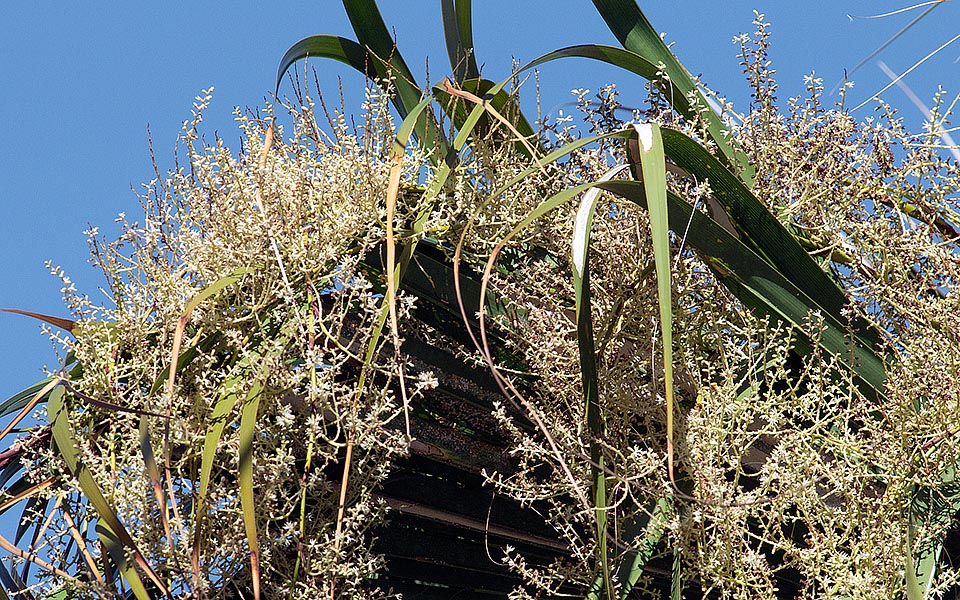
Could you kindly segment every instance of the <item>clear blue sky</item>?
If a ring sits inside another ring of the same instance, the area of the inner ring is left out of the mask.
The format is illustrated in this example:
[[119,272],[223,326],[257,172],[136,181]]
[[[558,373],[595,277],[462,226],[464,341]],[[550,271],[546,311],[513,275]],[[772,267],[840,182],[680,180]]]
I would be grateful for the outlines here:
[[[353,36],[338,1],[212,2],[57,2],[39,0],[6,4],[0,41],[0,132],[0,251],[5,259],[0,274],[0,305],[65,316],[57,281],[42,266],[47,259],[64,267],[80,289],[97,298],[102,281],[87,261],[86,230],[88,222],[110,233],[117,212],[138,213],[131,187],[153,178],[145,129],[150,125],[160,168],[171,166],[175,139],[198,91],[213,84],[217,90],[206,120],[207,134],[217,133],[235,148],[238,137],[231,115],[234,105],[260,107],[271,90],[277,62],[289,45],[316,32]],[[907,6],[906,0],[811,1],[695,0],[640,3],[655,27],[665,32],[686,67],[743,107],[747,99],[732,37],[752,30],[753,7],[765,13],[773,25],[773,57],[781,85],[781,100],[800,91],[803,75],[814,69],[830,88],[843,74],[918,13],[877,20],[848,20],[847,14],[874,14]],[[475,36],[478,57],[488,78],[499,79],[508,75],[511,55],[524,62],[546,51],[575,43],[615,43],[588,0],[487,0],[475,3]],[[423,0],[381,0],[385,21],[396,29],[400,47],[411,69],[420,74],[428,54],[432,80],[439,80],[448,70],[440,29],[439,2]],[[4,398],[41,378],[40,366],[57,364],[49,344],[33,320],[0,314],[0,393]],[[544,107],[568,101],[571,88],[619,82],[625,105],[642,98],[638,81],[582,60],[543,70]],[[880,56],[898,73],[960,31],[960,6],[948,2]],[[922,99],[929,99],[939,82],[955,93],[960,90],[959,42],[905,80]],[[859,71],[853,97],[857,104],[888,82],[873,62]],[[919,113],[895,88],[884,97],[899,107],[915,129],[920,125]],[[325,72],[345,72],[337,63],[314,63]],[[361,79],[350,75],[344,84],[358,88]]]

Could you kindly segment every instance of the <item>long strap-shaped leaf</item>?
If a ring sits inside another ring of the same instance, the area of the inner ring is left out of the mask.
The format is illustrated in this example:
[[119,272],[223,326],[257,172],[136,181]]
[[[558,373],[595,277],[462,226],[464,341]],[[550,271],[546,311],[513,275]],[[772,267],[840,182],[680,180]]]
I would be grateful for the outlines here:
[[64,386],[58,386],[51,391],[48,401],[48,418],[51,424],[53,438],[60,456],[97,513],[98,517],[97,530],[101,540],[107,548],[114,562],[118,567],[137,598],[141,600],[146,600],[150,598],[133,564],[128,560],[128,556],[132,556],[134,560],[144,571],[153,583],[166,595],[170,595],[164,583],[148,564],[132,538],[122,524],[90,472],[82,462],[76,441],[67,414],[67,409]]
[[[601,443],[604,433],[603,413],[599,397],[599,381],[592,319],[589,254],[592,225],[601,190],[594,188],[585,193],[576,216],[572,241],[573,275],[577,323],[577,339],[579,354],[585,419],[590,435],[590,456],[592,467],[592,485],[598,546],[600,556],[601,584],[590,590],[586,598],[593,600],[600,597],[600,592],[608,599],[613,597],[613,587],[607,546],[608,528],[606,493],[606,469]],[[623,166],[609,170],[600,180],[607,181],[627,167]]]
[[631,149],[631,160],[639,160],[642,176],[642,181],[650,223],[658,294],[664,379],[664,393],[666,405],[667,456],[670,481],[676,486],[674,470],[673,419],[674,405],[672,359],[672,304],[669,231],[669,222],[667,204],[666,169],[663,143],[660,128],[654,123],[644,123],[635,126],[629,142]]
[[[299,41],[286,51],[279,64],[277,74],[275,91],[277,95],[284,74],[297,61],[308,57],[332,59],[352,67],[360,73],[382,85],[388,80],[393,79],[393,91],[392,101],[401,118],[405,118],[422,99],[422,92],[395,45],[373,0],[345,0],[344,5],[356,33],[358,41],[331,35],[321,35],[311,36]],[[431,157],[436,163],[446,158],[447,144],[445,137],[434,119],[430,117],[417,122],[416,134],[423,146],[438,151]]]
[[[732,233],[679,197],[668,192],[669,226],[675,231],[688,231],[685,242],[699,253],[722,283],[750,309],[807,334],[810,318],[822,317],[825,328],[817,340],[825,350],[850,368],[859,389],[870,400],[882,396],[886,376],[884,363],[872,350],[869,342],[856,335],[862,331],[870,338],[870,330],[856,328],[857,320],[853,321],[853,332],[841,304],[839,311],[829,298],[843,295],[837,285],[823,274],[805,270],[797,265],[783,265],[789,276],[757,252],[745,236]],[[719,181],[726,181],[725,176],[735,177],[711,156],[682,151],[683,139],[696,143],[671,130],[661,129],[665,152],[677,150],[678,161],[691,169],[715,175]],[[496,196],[538,170],[578,149],[601,139],[629,138],[633,131],[625,130],[576,141],[543,157],[537,164],[526,169],[491,194]],[[646,199],[642,185],[635,182],[612,181],[596,184],[645,207]],[[763,226],[753,228],[758,231],[773,231],[757,235],[762,239],[778,240],[784,244],[790,243],[790,235],[768,211],[766,216],[751,216]],[[582,191],[593,184],[562,191],[542,204],[523,221],[523,225],[568,200],[574,190]],[[735,188],[720,186],[727,199],[736,190],[743,194],[751,194],[741,185]],[[750,210],[767,211],[754,199],[758,204],[746,206]],[[776,253],[777,245],[767,241],[770,253]],[[823,299],[831,309],[821,306],[813,297]],[[800,338],[798,350],[810,350]],[[809,256],[797,255],[795,261],[810,260]],[[814,286],[804,276],[810,274]]]
[[[683,133],[672,129],[663,129],[664,150],[674,163],[701,181],[709,180],[714,197],[721,203],[743,242],[803,291],[821,308],[839,322],[846,323],[848,302],[843,291],[810,256],[797,240],[747,187],[744,183],[701,145]],[[849,322],[853,332],[863,344],[875,350],[879,342],[877,332],[860,316]]]
[[456,83],[460,86],[466,80],[480,78],[479,71],[474,51],[472,32],[471,0],[441,0],[441,5],[446,47]]
[[[343,0],[343,5],[360,44],[389,65],[389,69],[382,69],[383,74],[389,73],[395,77],[396,92],[399,97],[402,108],[398,107],[403,117],[420,102],[423,92],[415,83],[416,79],[402,57],[397,46],[384,21],[375,0]],[[382,67],[377,67],[379,72]]]
[[[719,280],[745,305],[757,314],[768,316],[802,334],[798,342],[798,350],[806,352],[810,351],[809,341],[815,338],[821,347],[849,369],[854,382],[865,397],[874,401],[883,396],[885,369],[883,362],[867,348],[853,342],[846,325],[835,320],[781,273],[775,269],[729,232],[702,212],[696,211],[682,199],[668,192],[669,226],[676,231],[682,231],[690,225],[686,241],[705,261]],[[615,181],[598,185],[641,206],[647,206],[643,186],[635,182]],[[822,333],[809,331],[810,319],[822,318]]]
[[911,600],[927,600],[935,584],[946,536],[946,531],[937,539],[918,544],[916,539],[918,531],[922,526],[940,520],[954,517],[960,509],[960,482],[957,477],[958,466],[954,463],[942,471],[938,476],[939,481],[937,487],[912,486],[905,528],[905,583],[907,598]]
[[[736,175],[698,143],[679,131],[664,128],[663,135],[664,151],[676,164],[700,181],[710,180],[711,188],[747,245],[785,275],[813,299],[823,309],[840,322],[846,322],[845,309],[847,300],[843,291],[806,252],[795,237],[787,230],[751,192],[740,176]],[[565,48],[544,55],[523,66],[524,70],[561,58],[580,57],[598,60],[621,67],[653,81],[660,67],[633,51],[599,45],[584,45]],[[692,88],[671,77],[670,82],[674,108],[684,116],[691,117],[694,113],[684,94]],[[852,331],[875,352],[880,338],[864,319],[857,317],[851,321]],[[647,44],[651,48],[663,43],[659,42]]]
[[[700,106],[705,108],[710,106],[685,69],[641,11],[635,0],[594,0],[594,5],[614,35],[624,47],[655,65],[663,64],[665,74],[669,77],[671,82],[683,95],[683,99],[696,98]],[[721,149],[729,164],[736,165],[745,182],[752,184],[754,173],[753,168],[747,163],[745,155],[738,153],[725,132],[725,128],[719,116],[711,110],[705,110],[703,115],[707,122],[709,134]],[[672,98],[671,102],[683,102],[678,98]],[[667,89],[664,93],[669,93],[673,90]]]
[[263,389],[262,381],[254,381],[242,406],[239,434],[239,494],[243,521],[249,547],[254,600],[260,600],[260,558],[257,529],[256,507],[253,486],[253,458],[257,413]]

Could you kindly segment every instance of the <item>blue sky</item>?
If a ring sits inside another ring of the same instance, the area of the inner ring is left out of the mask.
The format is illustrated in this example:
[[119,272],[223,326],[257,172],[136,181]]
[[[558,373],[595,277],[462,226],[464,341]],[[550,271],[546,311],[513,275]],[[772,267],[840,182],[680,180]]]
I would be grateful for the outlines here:
[[[4,114],[0,147],[0,250],[5,259],[0,274],[0,305],[65,316],[58,283],[43,267],[46,259],[62,266],[81,290],[97,298],[102,280],[88,262],[84,231],[90,223],[109,233],[119,211],[134,216],[139,208],[131,189],[154,177],[147,142],[148,123],[160,168],[171,166],[176,136],[201,88],[217,87],[205,124],[208,135],[218,134],[235,148],[238,137],[231,115],[234,106],[261,107],[272,89],[277,61],[290,44],[316,32],[353,36],[340,3],[275,1],[268,5],[249,2],[12,2],[4,8],[4,35],[0,37],[0,114]],[[753,8],[765,13],[773,25],[773,59],[781,85],[781,99],[800,93],[803,75],[815,70],[829,86],[912,18],[915,13],[877,20],[849,20],[847,14],[874,14],[907,6],[903,0],[861,0],[848,2],[718,1],[640,2],[653,24],[667,35],[685,66],[744,108],[748,97],[731,38],[752,30]],[[576,43],[616,43],[588,0],[489,0],[476,3],[474,32],[478,59],[489,79],[507,76],[512,55],[524,62],[546,51]],[[396,29],[401,50],[414,72],[422,75],[427,55],[434,82],[447,73],[437,1],[381,0],[385,21]],[[56,358],[35,321],[12,315],[0,315],[0,396],[5,397],[41,378],[42,365],[56,365]],[[578,60],[542,71],[543,107],[569,101],[571,89],[618,82],[625,105],[642,99],[640,84],[628,76]],[[897,73],[959,32],[960,6],[948,2],[880,56]],[[905,80],[922,99],[929,99],[939,82],[954,93],[960,91],[959,42]],[[888,81],[873,62],[857,73],[853,99],[858,104]],[[893,89],[883,97],[900,108],[914,129],[923,120],[901,92]],[[332,74],[345,71],[335,63],[316,62],[334,95]],[[346,87],[359,90],[360,77],[346,76]]]

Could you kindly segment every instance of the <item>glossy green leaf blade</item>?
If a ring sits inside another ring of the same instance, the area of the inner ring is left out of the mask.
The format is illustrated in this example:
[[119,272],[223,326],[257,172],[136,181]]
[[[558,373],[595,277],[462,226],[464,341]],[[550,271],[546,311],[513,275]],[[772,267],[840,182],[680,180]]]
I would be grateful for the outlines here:
[[[624,47],[655,65],[662,63],[665,71],[674,86],[687,98],[688,94],[696,97],[701,107],[708,108],[709,104],[684,67],[666,45],[660,35],[653,27],[640,9],[635,0],[593,0],[596,8],[614,35]],[[702,113],[707,121],[709,133],[723,153],[730,165],[737,165],[747,185],[752,184],[753,170],[742,153],[738,154],[725,133],[725,128],[719,116],[712,110],[707,110]],[[672,90],[663,90],[666,94]]]
[[203,506],[210,480],[212,468],[221,437],[229,416],[238,402],[237,387],[243,380],[243,375],[230,378],[224,385],[222,393],[215,404],[208,420],[208,429],[205,436],[201,458],[201,466],[198,479],[198,507]]
[[[882,394],[885,377],[885,366],[867,344],[858,338],[852,338],[846,321],[838,319],[807,295],[807,289],[801,290],[741,240],[700,211],[694,212],[689,204],[672,194],[668,194],[669,224],[676,231],[689,231],[685,241],[697,250],[718,276],[745,305],[763,315],[770,315],[777,321],[797,326],[801,332],[805,321],[810,315],[823,315],[828,325],[822,339],[832,355],[841,356],[847,365],[856,368],[858,385],[867,397],[877,397]],[[672,136],[672,130],[661,129],[665,153],[693,170],[704,172],[703,178],[715,176],[726,181],[725,176],[736,178],[716,159],[685,147],[688,142],[680,142]],[[498,195],[545,165],[558,160],[576,150],[602,138],[629,138],[631,131],[618,131],[573,142],[544,156],[538,165],[531,166],[493,192]],[[508,237],[510,239],[531,222],[592,185],[583,184],[559,193],[540,205],[526,217]],[[597,184],[605,189],[617,190],[645,208],[646,202],[642,189],[632,182],[609,182]],[[832,291],[818,288],[809,290],[820,297],[843,295],[834,282],[825,278]],[[764,224],[782,232],[789,244],[789,234],[763,207],[759,207],[770,219],[760,216]],[[816,273],[809,271],[817,278],[826,277],[813,262]],[[812,261],[804,251],[797,261]],[[752,196],[740,183],[735,189]],[[797,265],[786,265],[793,272],[798,273]],[[703,168],[697,167],[698,161],[703,161]],[[770,244],[771,252],[777,248]]]
[[283,77],[291,66],[299,60],[310,57],[330,59],[346,64],[367,77],[372,79],[378,77],[378,72],[368,58],[366,50],[359,44],[351,39],[330,35],[314,35],[300,40],[288,49],[281,59],[278,67],[275,85],[275,94],[279,92]]
[[936,487],[912,486],[906,526],[905,584],[909,600],[925,600],[929,597],[935,581],[940,561],[944,548],[946,533],[938,540],[922,544],[914,552],[917,530],[922,525],[954,519],[960,508],[960,483],[957,479],[957,464],[952,464],[938,475],[939,482]]
[[53,377],[49,377],[17,393],[0,404],[0,416],[4,416],[20,410],[25,406],[45,387],[53,380]]
[[[885,376],[884,364],[875,354],[851,338],[846,325],[835,320],[783,275],[720,225],[672,193],[668,193],[669,226],[676,231],[688,231],[686,243],[698,252],[716,276],[744,305],[758,313],[790,326],[810,340],[809,319],[819,315],[823,320],[823,332],[819,336],[820,346],[850,369],[861,392],[869,399],[877,399],[883,395]],[[647,204],[642,184],[626,181],[611,181],[597,185],[643,207]]]
[[256,435],[258,410],[263,388],[262,382],[254,381],[242,406],[239,433],[239,455],[238,476],[240,501],[243,521],[249,549],[255,597],[259,595],[259,547],[258,542],[256,509],[253,486],[253,447]]
[[375,0],[343,0],[343,5],[356,35],[360,45],[366,48],[383,63],[388,64],[390,68],[376,67],[382,78],[391,72],[396,76],[396,91],[402,105],[401,116],[406,116],[410,109],[417,105],[423,95],[411,71],[402,57],[398,48],[383,19]]
[[186,305],[183,312],[184,315],[188,315],[194,310],[203,302],[218,293],[225,288],[236,283],[242,279],[244,275],[255,271],[256,267],[241,267],[236,269],[229,274],[218,279],[200,290]]
[[[349,66],[370,79],[379,83],[390,78],[393,65],[368,52],[366,48],[355,41],[343,37],[328,35],[314,35],[301,40],[288,49],[279,63],[276,82],[275,94],[279,94],[279,89],[283,76],[292,65],[299,60],[307,58],[316,58],[331,59]],[[391,100],[401,118],[405,119],[421,99],[422,93],[411,80],[398,74],[394,79],[395,90]],[[447,142],[432,116],[417,122],[416,133],[426,148],[436,148],[435,162],[441,160],[446,156]]]
[[445,39],[447,51],[454,77],[458,85],[466,80],[479,78],[479,70],[476,60],[474,49],[472,33],[472,13],[471,0],[441,0],[441,7]]
[[[90,472],[82,462],[78,446],[68,419],[64,386],[58,386],[49,394],[48,407],[48,416],[57,453],[77,480],[78,484],[97,514],[98,519],[97,528],[98,534],[138,600],[146,600],[150,598],[134,566],[128,559],[128,555],[141,556],[137,546],[124,527],[115,513]],[[147,571],[156,585],[166,592],[166,588],[153,571]],[[150,569],[144,562],[143,567]]]
[[[602,590],[605,598],[611,598],[613,590],[607,545],[607,538],[606,469],[600,441],[605,433],[602,410],[599,397],[599,381],[591,304],[589,254],[592,226],[600,193],[599,188],[591,188],[584,193],[575,220],[572,244],[573,277],[577,324],[577,343],[579,352],[584,416],[591,439],[590,444],[591,474],[602,585],[595,592]],[[626,167],[618,167],[607,172],[600,180],[609,180]]]
[[[524,71],[559,59],[576,58],[582,58],[600,61],[620,68],[640,76],[649,81],[658,82],[658,68],[657,64],[632,51],[612,46],[597,44],[586,44],[567,47],[552,51],[539,57],[524,65],[520,70]],[[665,98],[669,101],[675,110],[686,118],[691,119],[696,114],[692,109],[683,89],[671,80],[659,83],[670,86],[662,90]]]
[[[394,103],[401,117],[405,117],[420,101],[424,94],[423,90],[419,87],[413,74],[405,62],[381,15],[375,0],[343,0],[343,4],[360,45],[368,49],[378,64],[377,68],[381,80],[392,78],[396,96],[399,101]],[[438,150],[435,160],[441,160],[446,156],[448,142],[432,115],[416,129],[416,134],[425,148]]]
[[[207,420],[208,428],[204,438],[196,499],[193,505],[193,520],[194,524],[193,541],[193,561],[198,559],[200,548],[207,504],[206,498],[214,462],[223,432],[228,422],[228,418],[238,403],[239,399],[237,388],[249,374],[249,368],[243,368],[239,374],[228,379],[221,388],[221,393],[213,408],[210,416]],[[252,354],[253,360],[256,360],[256,355]]]
[[[671,129],[662,129],[662,135],[665,152],[677,166],[686,171],[700,181],[708,180],[715,198],[721,203],[743,242],[799,288],[826,312],[839,322],[846,323],[849,304],[843,291],[806,252],[797,240],[735,175],[698,143],[682,133]],[[875,330],[861,317],[856,317],[850,323],[855,333],[873,349],[878,345],[879,338]]]
[[654,123],[643,123],[634,126],[634,133],[631,137],[629,143],[631,161],[639,159],[642,175],[642,182],[649,216],[657,285],[657,291],[662,347],[664,383],[664,393],[666,404],[667,454],[670,479],[674,481],[673,460],[673,421],[674,403],[672,359],[672,279],[670,261],[669,221],[667,203],[666,172],[664,149],[659,126]]
[[[19,456],[9,461],[0,472],[0,487],[4,486],[13,476],[21,470],[22,464]],[[9,490],[5,490],[6,494],[11,496],[13,495]],[[0,514],[4,511],[0,510]]]
[[630,542],[630,549],[626,552],[621,560],[617,575],[621,583],[620,600],[627,600],[643,572],[644,568],[653,557],[657,547],[663,538],[673,509],[671,499],[667,497],[662,497],[655,502],[652,512],[637,519],[634,526],[626,529],[624,539],[636,541]]

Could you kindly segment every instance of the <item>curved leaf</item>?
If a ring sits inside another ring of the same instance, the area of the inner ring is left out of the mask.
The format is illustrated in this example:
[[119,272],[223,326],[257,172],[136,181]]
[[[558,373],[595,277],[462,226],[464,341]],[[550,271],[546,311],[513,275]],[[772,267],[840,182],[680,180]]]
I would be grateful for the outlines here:
[[76,323],[75,321],[33,312],[10,308],[0,308],[0,311],[5,312],[18,314],[34,318],[45,322],[56,327],[63,329],[71,333]]
[[[608,536],[606,490],[606,469],[600,441],[604,434],[603,413],[599,398],[599,381],[591,305],[589,254],[591,234],[595,211],[600,194],[599,188],[591,188],[584,194],[576,216],[572,241],[573,275],[577,324],[577,342],[579,354],[585,420],[591,436],[590,449],[592,488],[597,535],[601,566],[601,583],[593,587],[587,597],[591,598],[602,590],[605,598],[612,598],[612,583],[607,544]],[[608,180],[624,170],[624,166],[611,169],[600,180]]]
[[82,462],[79,450],[67,414],[66,395],[64,386],[58,386],[50,393],[47,407],[49,420],[57,452],[77,481],[81,489],[98,515],[97,531],[115,564],[119,567],[135,596],[141,600],[146,600],[150,598],[133,564],[128,560],[128,556],[132,555],[137,564],[141,567],[150,579],[165,595],[170,596],[166,586],[149,565],[111,507],[91,473]]
[[253,445],[255,438],[257,413],[263,389],[262,383],[255,380],[247,395],[242,407],[239,434],[239,491],[242,515],[250,553],[253,594],[255,600],[260,600],[260,581],[259,550],[257,532],[256,509],[253,486]]
[[[740,240],[785,276],[838,322],[846,323],[845,309],[849,306],[844,292],[810,256],[791,233],[753,194],[740,179],[698,143],[681,132],[670,129],[662,129],[665,152],[676,165],[702,182],[708,180],[714,196],[723,206],[729,219],[740,235]],[[855,317],[850,324],[862,343],[875,349],[880,342],[877,333],[862,317]]]
[[[876,400],[883,395],[885,372],[884,364],[874,353],[850,334],[848,326],[827,313],[803,291],[742,242],[715,221],[672,193],[668,193],[668,205],[670,228],[681,232],[688,227],[687,243],[699,253],[718,279],[747,307],[778,322],[784,323],[802,334],[807,343],[814,337],[814,332],[809,331],[810,318],[822,318],[823,332],[815,334],[820,346],[850,370],[859,389],[867,398]],[[643,186],[636,182],[614,181],[597,184],[603,188],[643,207],[647,206]]]
[[664,374],[664,392],[666,403],[666,417],[668,469],[671,482],[675,484],[673,464],[673,419],[674,405],[672,359],[672,304],[669,229],[667,202],[666,171],[664,149],[660,128],[654,122],[635,125],[628,143],[630,158],[635,169],[638,161],[649,216],[657,284]]
[[612,46],[597,44],[585,44],[567,47],[552,51],[537,58],[523,66],[520,70],[524,71],[559,59],[572,58],[584,58],[600,61],[626,70],[658,84],[659,86],[668,85],[666,89],[661,90],[673,108],[687,119],[693,119],[697,114],[692,108],[684,90],[671,79],[667,81],[661,81],[658,74],[659,68],[657,64],[632,51]]
[[40,391],[51,383],[55,378],[49,377],[17,393],[0,404],[0,416],[4,416],[13,412],[20,410],[32,400]]
[[[634,0],[593,0],[595,7],[619,42],[628,50],[642,57],[651,64],[657,65],[662,64],[664,71],[683,98],[694,97],[700,106],[707,108],[709,104],[686,70],[664,42],[659,33],[655,30]],[[737,151],[727,134],[721,119],[713,110],[706,110],[702,113],[708,124],[708,132],[726,157],[728,164],[736,165],[745,183],[752,185],[754,170],[748,163],[744,154]],[[659,85],[657,80],[651,78],[652,82]],[[666,94],[672,90],[663,90]]]
[[473,44],[472,29],[471,0],[441,0],[441,7],[445,40],[449,59],[456,83],[461,86],[464,81],[471,79],[476,79],[480,77]]

